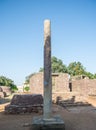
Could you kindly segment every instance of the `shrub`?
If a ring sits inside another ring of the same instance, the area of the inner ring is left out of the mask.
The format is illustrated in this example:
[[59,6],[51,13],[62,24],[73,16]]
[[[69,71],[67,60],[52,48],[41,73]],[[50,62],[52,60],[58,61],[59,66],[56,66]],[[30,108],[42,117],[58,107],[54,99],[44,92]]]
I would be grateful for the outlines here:
[[23,89],[28,92],[30,90],[29,86],[27,86]]

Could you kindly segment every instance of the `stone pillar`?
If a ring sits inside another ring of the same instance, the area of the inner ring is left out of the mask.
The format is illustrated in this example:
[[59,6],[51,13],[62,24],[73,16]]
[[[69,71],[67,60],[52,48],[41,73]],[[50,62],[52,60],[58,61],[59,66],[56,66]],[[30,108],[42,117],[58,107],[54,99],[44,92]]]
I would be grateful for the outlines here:
[[50,20],[45,20],[44,23],[44,107],[43,111],[44,109],[43,114],[44,112],[43,117],[44,119],[48,119],[51,118],[52,100],[52,83],[51,68],[51,25]]
[[60,116],[52,116],[52,84],[51,69],[51,33],[50,20],[45,20],[44,23],[44,97],[43,116],[38,117],[38,116],[33,118],[32,123],[30,130],[65,130],[65,126],[64,122],[61,118]]

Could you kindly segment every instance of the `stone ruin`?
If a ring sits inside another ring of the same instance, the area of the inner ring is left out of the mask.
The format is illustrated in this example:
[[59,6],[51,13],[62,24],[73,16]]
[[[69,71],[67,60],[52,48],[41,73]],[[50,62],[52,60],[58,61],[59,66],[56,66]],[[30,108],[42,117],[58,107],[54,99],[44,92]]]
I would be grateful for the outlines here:
[[[52,98],[55,102],[58,96],[59,97],[61,96],[63,100],[71,99],[74,95],[77,102],[79,99],[79,101],[83,99],[83,100],[87,97],[91,95],[95,95],[96,97],[96,79],[89,79],[86,77],[83,78],[82,76],[72,77],[71,82],[69,76],[67,73],[52,73]],[[30,78],[30,92],[33,94],[38,94],[38,93],[43,95],[43,89],[44,91],[43,84],[43,73],[40,72],[35,74],[31,77]]]
[[12,91],[11,91],[10,87],[6,86],[0,86],[0,96],[1,98],[11,95]]
[[39,113],[37,112],[42,112],[43,108],[43,96],[39,94],[20,94],[22,95],[15,94],[17,95],[14,95],[12,99],[10,104],[6,106],[5,107],[5,113],[8,114],[15,114],[26,113],[30,113],[34,112]]

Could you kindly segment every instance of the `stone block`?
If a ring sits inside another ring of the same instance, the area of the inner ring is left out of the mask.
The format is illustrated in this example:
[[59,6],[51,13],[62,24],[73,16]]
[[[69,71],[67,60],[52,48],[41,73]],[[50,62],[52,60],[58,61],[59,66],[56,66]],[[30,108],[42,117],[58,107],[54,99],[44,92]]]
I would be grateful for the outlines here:
[[39,94],[40,95],[34,94],[36,95],[32,94],[25,94],[21,95],[15,94],[17,95],[14,95],[12,99],[10,104],[6,106],[5,107],[5,113],[14,114],[25,113],[38,112],[42,112],[43,110],[43,96]]
[[60,116],[55,116],[49,119],[43,119],[43,117],[34,117],[32,121],[32,126],[31,124],[30,130],[65,130],[65,126],[64,122],[61,118]]

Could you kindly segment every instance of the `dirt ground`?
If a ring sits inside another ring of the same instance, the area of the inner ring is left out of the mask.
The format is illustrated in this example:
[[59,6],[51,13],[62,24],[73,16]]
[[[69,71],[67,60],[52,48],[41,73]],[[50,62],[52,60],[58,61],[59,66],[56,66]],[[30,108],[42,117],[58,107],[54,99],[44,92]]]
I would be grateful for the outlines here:
[[[55,105],[53,105],[53,115],[61,115],[61,116],[65,123],[65,130],[96,130],[96,100],[94,99],[88,99],[88,100],[92,105],[93,106],[81,107],[77,107],[63,108],[59,106]],[[7,103],[0,105],[0,130],[29,130],[29,127],[25,127],[24,124],[29,123],[27,124],[31,124],[32,120],[33,117],[36,116],[40,116],[40,113],[22,114],[18,115],[4,114],[4,107],[6,104]]]

